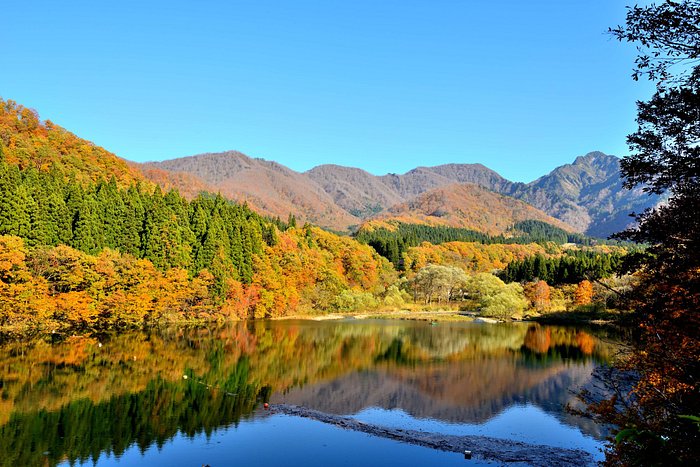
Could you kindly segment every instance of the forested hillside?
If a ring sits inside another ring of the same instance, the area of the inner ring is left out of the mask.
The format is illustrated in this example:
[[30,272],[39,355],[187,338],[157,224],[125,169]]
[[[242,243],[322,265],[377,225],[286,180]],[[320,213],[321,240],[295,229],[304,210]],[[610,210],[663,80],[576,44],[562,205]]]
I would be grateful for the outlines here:
[[307,225],[299,228],[263,218],[244,205],[232,203],[221,196],[202,194],[189,201],[174,190],[163,193],[159,186],[143,183],[124,161],[50,124],[39,122],[37,115],[11,102],[3,102],[3,138],[0,147],[0,327],[31,328],[100,328],[134,326],[165,319],[174,321],[223,317],[260,317],[277,316],[303,309],[332,310],[337,296],[345,290],[356,288],[379,298],[396,278],[393,268],[370,247]]
[[570,226],[519,200],[490,191],[476,185],[462,184],[454,184],[434,189],[417,196],[404,203],[393,206],[385,212],[378,215],[371,222],[394,220],[407,224],[411,223],[418,224],[441,225],[469,229],[492,235],[504,234],[515,223],[530,220],[545,222],[564,230],[573,231]]
[[220,197],[199,197],[189,202],[173,191],[163,195],[158,188],[150,195],[136,185],[120,190],[113,181],[82,186],[53,172],[23,171],[3,163],[0,167],[0,195],[2,218],[0,222],[0,326],[36,328],[101,328],[133,326],[165,320],[171,321],[278,316],[304,309],[332,310],[340,293],[353,287],[380,298],[397,278],[391,265],[369,247],[310,226],[280,230],[277,224],[262,218],[244,206],[233,204]]
[[4,100],[0,96],[0,143],[5,161],[21,168],[32,168],[44,171],[54,169],[79,181],[94,181],[114,177],[119,186],[125,186],[138,181],[145,182],[145,178],[138,169],[132,167],[124,160],[102,148],[73,134],[48,120],[42,122],[36,112],[11,100]]
[[602,241],[564,230],[542,221],[532,220],[521,221],[513,224],[500,235],[491,235],[475,230],[443,225],[436,225],[409,223],[404,223],[397,220],[391,220],[386,222],[369,222],[363,225],[355,236],[359,241],[371,245],[375,250],[388,259],[399,269],[404,268],[403,255],[409,248],[414,247],[426,242],[435,245],[452,242],[467,243],[476,243],[486,245],[504,244],[513,245],[517,244],[522,245],[537,243],[542,245],[553,244],[560,245],[568,243],[574,243],[580,245],[594,245]]
[[[175,164],[142,166],[153,183],[144,180],[136,167],[48,122],[40,122],[36,113],[10,101],[2,101],[2,139],[0,143],[0,328],[13,331],[123,328],[168,321],[197,321],[218,319],[275,317],[300,312],[354,311],[405,306],[408,302],[461,302],[469,297],[473,306],[503,318],[525,309],[527,288],[504,283],[490,273],[501,271],[507,281],[570,284],[588,277],[606,277],[620,258],[600,256],[606,252],[568,253],[559,246],[568,243],[584,245],[597,243],[525,203],[474,185],[456,185],[429,191],[378,219],[364,224],[354,238],[334,234],[296,220],[295,212],[323,214],[322,206],[335,209],[323,189],[306,193],[297,174],[277,164],[233,154],[219,155],[217,166],[199,166],[197,158],[183,159]],[[238,180],[240,173],[257,173],[256,180],[246,182],[260,192],[271,189],[272,198],[288,205],[288,182],[301,190],[290,199],[297,209],[279,213],[289,221],[264,217],[248,206],[207,192],[214,187],[209,182]],[[443,172],[464,178],[471,172],[455,166]],[[366,180],[368,173],[350,170],[344,174]],[[572,293],[558,301],[558,308],[573,302]],[[186,168],[193,163],[199,175],[169,168]],[[186,185],[185,192],[162,188]],[[323,200],[322,205],[305,204],[305,200]]]

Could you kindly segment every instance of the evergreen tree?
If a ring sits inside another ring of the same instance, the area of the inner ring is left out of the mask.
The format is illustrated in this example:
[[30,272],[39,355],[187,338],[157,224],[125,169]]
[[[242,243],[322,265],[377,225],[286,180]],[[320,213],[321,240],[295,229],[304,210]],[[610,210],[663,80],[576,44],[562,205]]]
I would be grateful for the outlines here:
[[191,246],[184,241],[185,234],[175,214],[166,203],[160,188],[156,187],[154,194],[150,197],[146,208],[142,241],[142,249],[144,257],[152,261],[154,265],[160,269],[164,269],[172,267],[182,267],[187,269],[191,268]]
[[100,218],[102,223],[104,243],[107,247],[114,249],[118,247],[121,234],[122,219],[124,215],[124,206],[116,184],[116,179],[112,176],[108,183],[100,182],[97,184],[95,196],[100,210]]
[[141,239],[145,222],[145,210],[142,203],[142,194],[137,190],[135,186],[131,186],[128,190],[121,192],[120,197],[122,200],[123,210],[123,214],[120,225],[116,247],[122,252],[131,254],[138,257],[142,255],[141,244]]
[[87,253],[94,254],[102,250],[105,246],[103,232],[103,225],[100,218],[101,209],[98,203],[94,193],[90,192],[85,194],[80,205],[77,210],[73,228],[73,237],[71,242],[71,246]]
[[4,163],[0,165],[0,233],[24,237],[28,236],[31,230],[31,219],[29,215],[30,203],[30,198],[25,189],[21,189],[22,185],[21,175],[19,169],[15,166],[11,166]]

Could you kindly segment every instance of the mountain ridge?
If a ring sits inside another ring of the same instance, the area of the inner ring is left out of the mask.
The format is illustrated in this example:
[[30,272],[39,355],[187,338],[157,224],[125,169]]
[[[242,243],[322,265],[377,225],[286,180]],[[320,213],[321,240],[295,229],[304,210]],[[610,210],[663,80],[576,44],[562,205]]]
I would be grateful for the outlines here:
[[[629,213],[658,205],[659,197],[645,195],[641,190],[623,190],[619,174],[619,158],[596,151],[575,158],[573,162],[557,167],[548,173],[528,183],[510,181],[481,163],[460,164],[456,163],[417,167],[401,174],[374,175],[360,168],[330,164],[322,164],[304,172],[297,172],[279,163],[259,158],[252,158],[236,151],[228,151],[223,153],[210,153],[144,164],[143,166],[173,172],[185,172],[199,177],[214,190],[239,201],[244,200],[266,213],[281,216],[291,213],[300,219],[338,230],[344,230],[376,217],[385,217],[392,207],[407,202],[429,191],[454,184],[471,184],[522,201],[586,234],[605,237],[628,226],[630,222]],[[202,176],[214,169],[194,166],[182,161],[204,161],[227,156],[237,159],[225,176],[220,173],[214,178]],[[274,194],[262,182],[266,179],[274,188]],[[270,178],[269,172],[285,175]],[[262,172],[250,168],[266,166]]]
[[221,194],[232,200],[248,204],[262,214],[285,219],[291,213],[299,219],[338,231],[352,230],[362,223],[430,191],[454,184],[471,184],[524,202],[588,235],[605,237],[630,225],[630,214],[656,206],[664,198],[646,195],[641,188],[623,190],[619,173],[620,161],[617,157],[595,151],[581,156],[528,183],[510,181],[481,163],[462,164],[458,163],[416,167],[402,174],[390,173],[377,176],[359,168],[328,164],[320,165],[304,172],[297,172],[275,161],[249,157],[239,152],[208,153],[157,162],[141,163],[131,162],[73,134],[48,120],[41,121],[36,111],[0,97],[0,142],[4,152],[1,157],[18,166],[60,171],[84,182],[114,177],[119,187],[137,183],[150,188],[157,184],[164,190],[176,189],[191,200],[203,191]]
[[342,231],[349,226],[358,223],[359,219],[336,205],[328,193],[302,173],[296,172],[277,162],[247,156],[237,151],[227,151],[222,153],[207,153],[181,158],[143,164],[145,168],[162,170],[177,174],[187,173],[202,181],[214,191],[239,202],[245,202],[266,214],[285,218],[290,212],[300,219]]

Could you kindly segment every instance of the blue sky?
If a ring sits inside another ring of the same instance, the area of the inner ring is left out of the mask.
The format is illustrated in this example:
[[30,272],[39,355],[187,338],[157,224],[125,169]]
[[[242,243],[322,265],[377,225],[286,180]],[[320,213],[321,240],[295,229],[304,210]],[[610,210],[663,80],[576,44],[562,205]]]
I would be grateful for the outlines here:
[[237,148],[248,155],[277,161],[301,171],[323,163],[357,166],[376,174],[404,172],[416,166],[455,162],[480,162],[513,180],[529,181],[593,149],[624,156],[627,152],[624,136],[634,129],[635,101],[651,96],[652,85],[630,80],[635,48],[612,39],[604,31],[624,21],[626,2],[614,0],[564,1],[371,0],[219,1],[54,1],[6,1],[0,31],[0,96],[39,110],[40,115],[128,159],[142,162]]

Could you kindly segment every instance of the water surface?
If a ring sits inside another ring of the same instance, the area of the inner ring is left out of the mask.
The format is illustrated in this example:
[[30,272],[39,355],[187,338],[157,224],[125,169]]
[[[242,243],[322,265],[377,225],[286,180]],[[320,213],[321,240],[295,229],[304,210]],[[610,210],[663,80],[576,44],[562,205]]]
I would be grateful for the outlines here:
[[369,423],[450,434],[476,434],[584,450],[597,454],[605,433],[594,423],[568,414],[563,407],[573,401],[576,389],[591,382],[591,372],[610,358],[614,348],[610,338],[581,329],[520,324],[495,325],[398,321],[356,320],[336,322],[291,321],[238,323],[194,329],[174,329],[87,338],[78,336],[61,342],[34,341],[0,346],[0,466],[77,464],[118,465],[148,464],[213,466],[238,464],[275,465],[382,465],[401,463],[408,465],[465,465],[461,456],[352,432],[311,420],[271,414],[262,408],[263,402],[295,404],[329,413],[352,416]]

